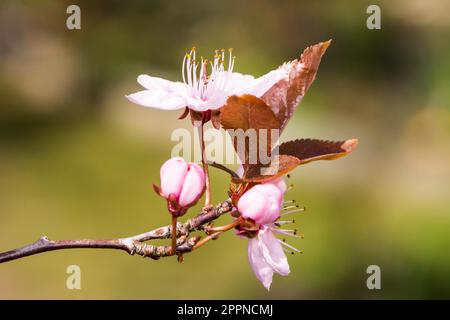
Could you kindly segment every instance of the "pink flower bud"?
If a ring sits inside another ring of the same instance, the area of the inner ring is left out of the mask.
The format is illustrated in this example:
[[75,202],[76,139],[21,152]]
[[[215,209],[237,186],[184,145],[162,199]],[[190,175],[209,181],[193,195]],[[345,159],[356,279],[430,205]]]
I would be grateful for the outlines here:
[[188,168],[188,164],[184,159],[177,157],[168,160],[164,163],[160,170],[161,188],[163,194],[167,199],[170,194],[174,194],[178,200]]
[[169,207],[176,211],[176,207],[186,208],[194,205],[203,193],[205,185],[205,175],[203,169],[198,165],[194,163],[187,163],[184,159],[177,157],[170,159],[164,163],[160,170],[161,186],[161,194],[170,201],[176,202],[175,208],[172,203]]
[[238,209],[244,218],[249,218],[258,224],[269,224],[275,221],[280,215],[283,199],[283,194],[279,188],[276,185],[269,183],[260,184],[253,187],[242,195],[238,202]]

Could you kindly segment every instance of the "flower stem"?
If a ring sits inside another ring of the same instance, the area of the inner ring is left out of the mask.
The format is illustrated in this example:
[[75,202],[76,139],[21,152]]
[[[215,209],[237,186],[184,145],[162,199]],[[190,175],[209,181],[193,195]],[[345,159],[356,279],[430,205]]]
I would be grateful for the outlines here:
[[192,250],[194,250],[202,246],[211,240],[215,239],[216,237],[225,232],[237,226],[240,222],[239,220],[235,220],[235,221],[227,225],[222,226],[208,229],[208,232],[213,232],[206,237],[197,242],[194,246]]
[[223,232],[227,231],[239,225],[240,223],[240,221],[238,219],[229,224],[217,227],[215,227],[207,228],[208,233]]
[[202,160],[202,164],[205,175],[205,183],[206,187],[205,196],[205,207],[209,207],[211,204],[211,187],[210,183],[209,174],[208,162],[206,158],[205,150],[204,131],[204,125],[203,122],[199,128],[199,134],[201,150]]
[[172,241],[171,248],[171,255],[175,255],[176,251],[177,237],[177,217],[174,215],[172,215],[172,233],[171,237]]

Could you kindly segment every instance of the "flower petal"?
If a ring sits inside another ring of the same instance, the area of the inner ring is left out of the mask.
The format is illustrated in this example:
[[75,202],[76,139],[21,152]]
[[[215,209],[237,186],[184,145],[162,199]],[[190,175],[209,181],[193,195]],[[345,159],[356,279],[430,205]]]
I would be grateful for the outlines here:
[[126,96],[127,99],[132,102],[142,106],[166,110],[174,110],[186,107],[185,99],[183,97],[163,91],[153,90],[144,90]]
[[267,290],[269,290],[272,282],[273,271],[269,264],[265,260],[259,247],[257,238],[249,239],[248,248],[248,257],[250,265],[255,275]]
[[257,185],[244,193],[240,198],[238,202],[238,209],[244,218],[250,218],[258,224],[266,220],[266,216],[267,208],[269,204],[266,197],[264,193],[258,190]]
[[253,84],[253,82],[255,79],[252,75],[237,73],[239,72],[233,72],[231,73],[225,72],[225,77],[227,77],[228,82],[225,88],[225,91],[232,94],[234,92],[238,92],[245,89],[246,88]]
[[179,199],[179,204],[183,207],[187,207],[193,205],[199,199],[203,192],[205,187],[205,175],[203,169],[198,165],[194,163],[190,163],[188,169],[182,188]]
[[272,184],[259,184],[244,193],[240,198],[238,202],[238,209],[244,218],[250,218],[258,224],[272,224],[280,215],[281,208],[282,206],[283,196],[278,187]]
[[278,187],[272,184],[261,184],[255,186],[249,190],[255,189],[264,194],[266,201],[266,206],[264,214],[257,223],[262,224],[268,224],[272,223],[279,218],[282,207],[283,201],[283,195]]
[[191,109],[201,112],[209,110],[213,110],[217,109],[221,107],[225,104],[228,97],[228,96],[224,91],[216,89],[213,96],[209,97],[205,100],[202,100],[198,98],[190,98],[192,97],[187,98],[187,106]]
[[178,198],[180,194],[188,169],[188,165],[184,159],[179,157],[175,157],[166,161],[160,169],[161,189],[166,198],[171,194],[173,194]]
[[283,68],[278,68],[280,69],[273,70],[266,74],[260,77],[255,79],[249,83],[246,87],[242,88],[233,94],[239,95],[248,94],[253,95],[257,97],[261,97],[265,93],[274,85],[279,81],[289,76],[287,70]]
[[184,83],[180,82],[174,82],[161,78],[157,77],[153,77],[146,75],[139,75],[137,79],[138,83],[148,90],[155,90],[164,91],[168,93],[174,93],[180,95],[184,95],[186,91],[186,87]]
[[283,178],[284,177],[277,177],[277,178],[270,180],[264,183],[265,184],[271,184],[277,187],[283,195],[287,190],[287,186]]
[[270,265],[273,270],[279,274],[285,276],[289,274],[290,270],[287,258],[279,241],[273,234],[269,227],[263,227],[259,232],[258,237],[260,241],[258,241],[258,245],[261,252],[267,264]]

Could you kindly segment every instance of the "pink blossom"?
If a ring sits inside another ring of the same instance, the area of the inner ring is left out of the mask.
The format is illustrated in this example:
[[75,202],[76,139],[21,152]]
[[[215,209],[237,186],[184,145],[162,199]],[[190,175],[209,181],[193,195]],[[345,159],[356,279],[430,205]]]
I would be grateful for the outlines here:
[[164,163],[160,171],[161,185],[160,194],[171,202],[175,202],[175,207],[187,208],[194,205],[202,195],[205,187],[205,175],[203,169],[198,165],[194,163],[188,163],[183,159],[175,156]]
[[186,107],[200,112],[217,109],[223,106],[229,96],[249,94],[260,97],[279,81],[288,77],[288,69],[280,68],[272,71],[258,78],[233,72],[235,57],[232,56],[232,50],[230,49],[227,64],[224,50],[216,52],[212,62],[202,57],[197,62],[195,47],[183,58],[182,75],[183,82],[173,82],[157,77],[146,75],[139,75],[137,81],[146,89],[126,96],[128,100],[142,106],[166,110],[174,110]]
[[260,184],[253,187],[242,195],[238,202],[238,210],[244,218],[251,219],[256,223],[261,225],[271,223],[279,217],[281,211],[283,200],[283,195],[278,187],[272,184]]
[[[282,214],[283,208],[283,196],[287,189],[285,182],[282,178],[276,178],[267,182],[254,186],[243,194],[239,200],[237,207],[243,218],[250,219],[257,225],[256,233],[252,227],[247,234],[250,237],[248,245],[248,258],[252,269],[259,281],[269,290],[272,282],[273,274],[277,273],[283,276],[289,275],[290,271],[289,265],[284,250],[299,252],[299,250],[277,238],[274,234],[281,234],[284,236],[289,236],[298,237],[295,230],[285,229],[279,227],[284,224],[294,222],[289,220],[279,221],[280,216],[300,211],[300,209],[289,211]],[[245,230],[240,230],[239,234],[246,235]]]
[[248,258],[252,269],[258,279],[268,291],[269,290],[272,282],[273,274],[275,272],[283,276],[287,276],[290,272],[288,261],[280,241],[274,235],[272,226],[262,226],[258,233],[257,237],[249,239],[248,248]]

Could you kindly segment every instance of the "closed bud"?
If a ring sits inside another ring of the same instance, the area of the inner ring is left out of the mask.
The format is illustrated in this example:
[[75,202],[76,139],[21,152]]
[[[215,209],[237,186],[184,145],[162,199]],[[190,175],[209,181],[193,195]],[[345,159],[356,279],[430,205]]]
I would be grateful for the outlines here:
[[155,187],[156,191],[167,200],[169,211],[173,214],[179,216],[184,214],[188,208],[196,204],[198,200],[203,194],[205,187],[205,175],[203,169],[198,165],[194,163],[188,163],[183,159],[178,157],[174,157],[165,162],[161,168],[160,172],[161,186],[160,188]]
[[244,193],[240,198],[238,202],[238,209],[244,218],[251,219],[256,223],[260,225],[269,224],[279,218],[283,200],[283,193],[277,185],[270,183],[266,183],[264,184],[260,184],[253,187]]

